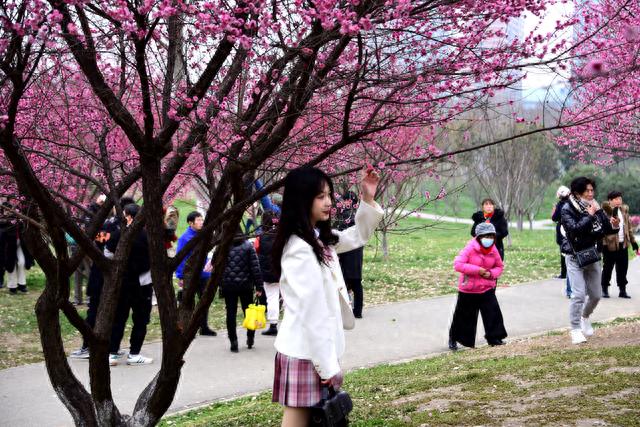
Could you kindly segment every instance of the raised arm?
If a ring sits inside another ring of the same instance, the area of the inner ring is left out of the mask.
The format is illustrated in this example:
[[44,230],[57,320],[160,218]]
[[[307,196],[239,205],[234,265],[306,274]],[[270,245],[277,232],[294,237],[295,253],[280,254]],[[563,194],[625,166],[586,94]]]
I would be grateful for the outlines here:
[[339,241],[335,248],[337,253],[344,253],[358,248],[364,246],[371,236],[384,215],[382,208],[375,202],[374,198],[380,178],[374,169],[370,168],[363,172],[361,183],[361,202],[356,213],[355,220],[355,225],[345,230],[335,232],[339,237]]

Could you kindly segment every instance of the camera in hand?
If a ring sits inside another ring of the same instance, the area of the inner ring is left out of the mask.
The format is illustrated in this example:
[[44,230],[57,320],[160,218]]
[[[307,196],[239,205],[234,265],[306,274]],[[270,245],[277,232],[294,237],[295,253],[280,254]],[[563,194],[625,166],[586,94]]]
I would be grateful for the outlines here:
[[619,207],[614,207],[613,210],[613,214],[612,216],[616,218],[618,217],[619,211]]

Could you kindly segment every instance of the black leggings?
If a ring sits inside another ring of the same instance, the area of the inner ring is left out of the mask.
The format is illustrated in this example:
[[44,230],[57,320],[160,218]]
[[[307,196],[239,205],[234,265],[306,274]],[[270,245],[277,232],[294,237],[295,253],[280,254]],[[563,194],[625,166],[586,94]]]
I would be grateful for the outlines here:
[[[238,300],[240,301],[243,314],[244,315],[249,304],[253,303],[254,296],[254,292],[250,290],[246,291],[235,292],[231,290],[224,289],[223,293],[225,302],[226,314],[226,323],[228,335],[230,341],[237,341],[237,334],[236,330],[237,318],[237,312]],[[255,335],[255,330],[247,330],[247,337],[251,337]]]
[[507,333],[504,326],[502,314],[495,293],[495,288],[480,294],[467,293],[459,292],[456,306],[452,322],[449,333],[450,339],[454,340],[467,347],[475,347],[475,341],[477,326],[478,312],[481,314],[485,330],[485,338],[490,344],[507,337]]

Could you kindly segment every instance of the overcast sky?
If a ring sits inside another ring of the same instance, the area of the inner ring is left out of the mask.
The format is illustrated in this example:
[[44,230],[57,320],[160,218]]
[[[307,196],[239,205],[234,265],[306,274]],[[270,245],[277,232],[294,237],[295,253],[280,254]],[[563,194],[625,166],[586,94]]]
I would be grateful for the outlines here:
[[[537,31],[537,33],[544,35],[555,30],[556,20],[563,20],[563,18],[572,15],[574,8],[574,2],[570,1],[565,4],[561,3],[554,5],[549,8],[545,17]],[[523,83],[523,89],[528,90],[538,88],[545,88],[552,84],[560,81],[558,75],[554,73],[546,72],[540,69],[531,68],[526,70],[527,76]],[[530,14],[525,17],[524,24],[524,34],[527,35],[538,25],[538,18]],[[571,37],[572,33],[569,31],[563,36]]]

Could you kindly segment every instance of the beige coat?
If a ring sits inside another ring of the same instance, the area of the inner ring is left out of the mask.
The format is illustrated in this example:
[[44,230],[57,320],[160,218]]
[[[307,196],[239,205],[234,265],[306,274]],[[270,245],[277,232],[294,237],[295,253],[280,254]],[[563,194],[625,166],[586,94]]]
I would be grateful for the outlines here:
[[[636,240],[633,231],[633,227],[630,221],[629,210],[629,205],[622,205],[621,209],[623,214],[624,244],[625,249],[630,246],[636,246]],[[618,235],[617,233],[615,234],[608,235],[603,238],[603,246],[609,251],[617,251],[619,242]],[[613,213],[613,209],[609,202],[606,201],[602,203],[602,208],[609,217],[612,217]]]

